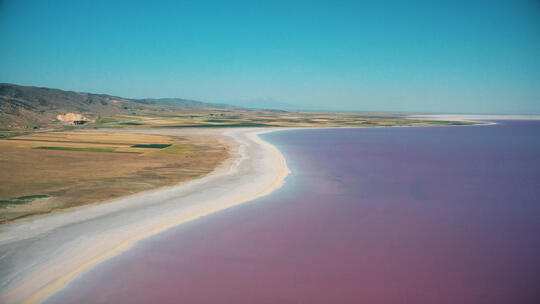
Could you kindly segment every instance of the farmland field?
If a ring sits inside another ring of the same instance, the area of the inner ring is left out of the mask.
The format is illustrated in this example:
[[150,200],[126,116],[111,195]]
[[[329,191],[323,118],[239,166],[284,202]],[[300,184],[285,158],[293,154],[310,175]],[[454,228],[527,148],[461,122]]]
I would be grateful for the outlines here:
[[210,172],[223,160],[227,157],[227,150],[224,144],[215,139],[192,136],[182,138],[169,136],[134,134],[124,134],[108,132],[66,132],[37,133],[0,140],[0,169],[3,173],[0,177],[0,223],[27,216],[50,212],[54,210],[99,202],[175,183],[204,175]]
[[161,112],[147,112],[136,115],[120,115],[100,118],[96,123],[89,126],[102,126],[122,128],[129,127],[133,128],[142,127],[168,127],[177,128],[200,127],[341,127],[345,126],[354,127],[400,126],[458,125],[471,123],[454,121],[450,122],[415,120],[406,118],[402,115],[393,114],[377,113],[315,112],[294,112],[263,110],[231,109],[198,109],[190,112],[172,111],[165,114]]

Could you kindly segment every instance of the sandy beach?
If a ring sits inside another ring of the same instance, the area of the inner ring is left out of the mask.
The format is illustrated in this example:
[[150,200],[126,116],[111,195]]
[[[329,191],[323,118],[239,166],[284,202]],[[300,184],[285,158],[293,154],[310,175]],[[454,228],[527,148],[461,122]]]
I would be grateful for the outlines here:
[[142,193],[100,204],[81,207],[44,216],[26,219],[0,226],[0,303],[37,303],[69,283],[73,278],[97,264],[126,250],[137,241],[189,221],[269,194],[280,187],[290,172],[283,155],[273,146],[256,136],[276,129],[234,128],[229,129],[155,129],[119,130],[115,132],[132,132],[152,134],[218,136],[229,144],[232,157],[225,161],[213,172],[205,177],[169,187]]

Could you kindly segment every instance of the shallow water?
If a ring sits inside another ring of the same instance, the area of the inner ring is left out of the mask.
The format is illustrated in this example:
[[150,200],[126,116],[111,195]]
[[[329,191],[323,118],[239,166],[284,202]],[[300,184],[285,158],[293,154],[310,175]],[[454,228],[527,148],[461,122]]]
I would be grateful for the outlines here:
[[267,197],[214,214],[170,230],[140,242],[132,249],[91,269],[45,302],[52,303],[389,303],[537,303],[539,298],[540,271],[540,121],[502,121],[492,126],[301,130],[275,132],[261,136],[277,146],[284,154],[292,171],[284,187]]

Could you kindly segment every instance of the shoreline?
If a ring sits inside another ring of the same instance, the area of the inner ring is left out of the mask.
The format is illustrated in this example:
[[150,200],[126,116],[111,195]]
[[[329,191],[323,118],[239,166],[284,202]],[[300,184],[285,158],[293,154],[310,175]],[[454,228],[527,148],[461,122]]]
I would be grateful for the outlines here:
[[452,121],[465,122],[478,123],[478,125],[493,125],[497,124],[496,120],[540,120],[540,115],[510,115],[488,114],[416,114],[414,115],[408,115],[407,118],[410,119],[417,119],[435,121]]
[[[37,218],[26,219],[0,227],[0,268],[2,275],[0,290],[0,298],[7,303],[37,303],[64,287],[73,279],[96,264],[122,253],[138,241],[179,225],[196,219],[267,195],[282,186],[286,177],[290,172],[285,159],[276,147],[261,139],[258,135],[284,128],[242,129],[231,129],[194,131],[211,136],[224,136],[236,143],[236,153],[213,172],[201,178],[173,186],[133,195],[97,205],[86,206]],[[181,130],[136,130],[135,132],[181,133]],[[38,250],[41,254],[32,254]],[[17,256],[13,253],[17,248]],[[44,253],[38,249],[46,249]]]
[[[0,297],[0,301],[8,303],[38,303],[65,286],[80,274],[94,266],[125,251],[138,241],[190,221],[258,198],[269,194],[280,187],[290,172],[284,157],[276,147],[261,139],[258,135],[279,130],[345,128],[352,127],[310,127],[308,128],[252,128],[156,129],[100,129],[95,131],[108,131],[122,133],[135,133],[173,135],[181,136],[185,132],[196,135],[219,137],[227,141],[232,155],[209,174],[200,178],[135,194],[94,205],[76,207],[46,215],[27,218],[0,226]],[[87,222],[99,221],[103,217],[122,218],[121,214],[144,209],[151,209],[171,211],[168,207],[160,208],[163,201],[182,200],[184,204],[172,207],[173,214],[166,215],[154,213],[155,217],[132,219],[127,223],[97,228],[86,227],[83,236],[74,234],[67,245],[62,245],[60,249],[50,250],[55,244],[41,244],[36,247],[49,247],[49,252],[45,253],[44,257],[36,255],[37,262],[25,261],[31,265],[21,265],[21,259],[6,269],[5,265],[11,262],[4,260],[11,250],[20,243],[31,243],[33,239],[39,239],[71,225],[83,225]],[[252,185],[258,183],[250,178],[246,179],[237,186],[248,190],[237,189],[229,190],[229,196],[223,199],[209,198],[197,191],[206,191],[205,186],[220,187],[220,182],[230,176],[242,175],[240,167],[249,163],[252,167],[256,161],[267,164],[253,170],[274,179],[274,183],[264,182],[264,187],[253,190]],[[255,158],[249,155],[255,146],[263,150],[271,157]],[[203,203],[185,203],[191,196],[202,197]],[[483,121],[478,126],[495,124],[496,123]],[[382,126],[376,128],[395,127],[401,126]],[[88,238],[85,232],[94,235]],[[46,258],[53,256],[51,262]],[[91,132],[94,130],[86,130],[82,132]],[[85,237],[90,240],[82,241]]]

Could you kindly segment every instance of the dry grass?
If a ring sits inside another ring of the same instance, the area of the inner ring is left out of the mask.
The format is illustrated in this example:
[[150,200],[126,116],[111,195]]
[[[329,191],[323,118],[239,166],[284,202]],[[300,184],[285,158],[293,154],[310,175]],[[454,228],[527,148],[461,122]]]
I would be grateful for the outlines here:
[[403,115],[379,113],[342,113],[320,112],[293,112],[262,110],[224,109],[200,109],[189,113],[179,112],[169,112],[166,117],[161,113],[148,113],[138,116],[131,116],[121,115],[104,118],[100,121],[107,121],[107,127],[137,128],[142,127],[173,127],[177,128],[198,127],[262,127],[266,126],[273,127],[339,127],[346,126],[363,127],[386,126],[422,126],[456,124],[467,124],[462,122],[445,122],[416,120],[406,119]]
[[[199,177],[210,172],[227,157],[226,147],[216,139],[198,137],[180,138],[167,136],[97,132],[58,132],[54,133],[39,133],[0,140],[0,187],[0,223],[26,216],[50,212],[55,209],[65,208],[103,201]],[[171,145],[164,148],[136,148],[132,145],[158,144]],[[63,150],[38,149],[38,147],[61,147]]]

